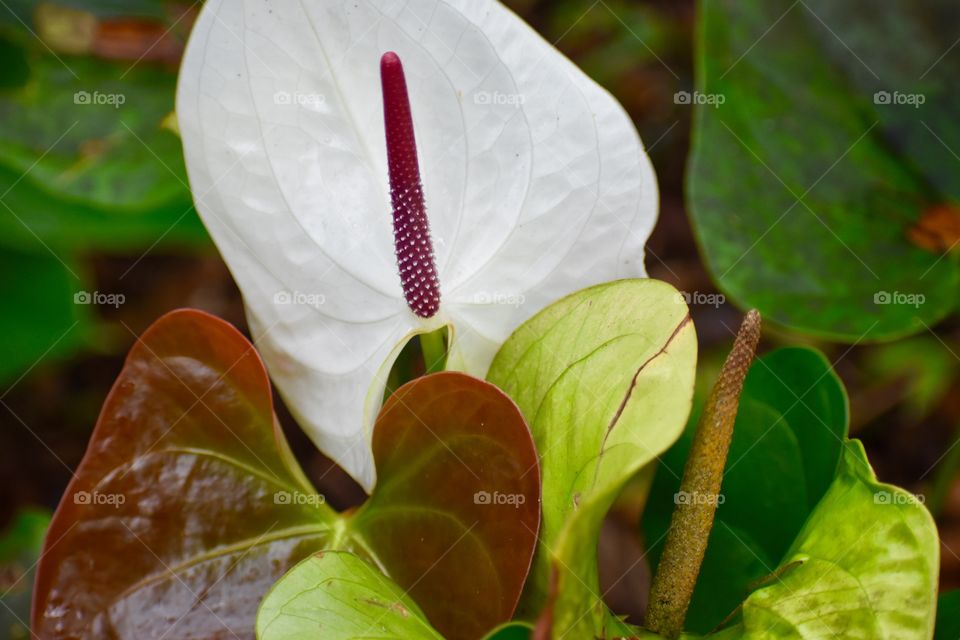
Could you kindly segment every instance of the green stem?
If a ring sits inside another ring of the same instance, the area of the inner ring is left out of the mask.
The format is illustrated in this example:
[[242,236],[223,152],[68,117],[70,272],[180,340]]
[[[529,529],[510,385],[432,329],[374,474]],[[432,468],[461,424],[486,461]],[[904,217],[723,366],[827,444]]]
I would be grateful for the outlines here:
[[446,361],[445,329],[440,329],[430,333],[419,334],[419,338],[422,352],[427,373],[432,373],[443,371],[445,367]]
[[716,509],[742,388],[760,337],[760,314],[754,310],[747,314],[740,328],[734,345],[708,398],[694,437],[679,491],[675,497],[676,505],[659,565],[653,580],[644,625],[648,629],[672,640],[678,637],[682,630],[704,556]]

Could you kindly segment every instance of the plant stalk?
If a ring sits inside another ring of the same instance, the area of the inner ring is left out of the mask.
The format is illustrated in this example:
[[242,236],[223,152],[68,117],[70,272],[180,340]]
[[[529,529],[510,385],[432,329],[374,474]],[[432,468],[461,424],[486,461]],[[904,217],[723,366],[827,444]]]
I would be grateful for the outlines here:
[[445,367],[447,351],[445,343],[445,329],[440,329],[430,333],[419,334],[419,337],[424,363],[427,373],[432,373],[443,371]]
[[752,309],[744,318],[732,349],[708,398],[696,431],[679,490],[675,497],[676,505],[659,565],[653,580],[644,627],[671,640],[678,637],[682,631],[713,523],[743,384],[759,342],[761,324],[760,313]]

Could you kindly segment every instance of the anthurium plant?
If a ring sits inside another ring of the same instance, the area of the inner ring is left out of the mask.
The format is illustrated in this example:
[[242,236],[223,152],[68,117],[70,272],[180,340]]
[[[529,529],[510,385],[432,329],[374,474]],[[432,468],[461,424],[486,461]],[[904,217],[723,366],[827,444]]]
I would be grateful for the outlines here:
[[652,169],[633,124],[617,102],[498,2],[314,2],[273,5],[223,1],[207,2],[193,30],[180,73],[177,108],[189,176],[198,209],[243,292],[254,341],[284,399],[312,439],[369,490],[376,479],[370,443],[387,376],[402,347],[414,336],[447,330],[447,368],[483,377],[500,345],[524,321],[556,299],[584,287],[619,278],[644,277],[643,248],[656,217],[657,191]]
[[[656,183],[637,133],[617,102],[496,1],[441,0],[274,3],[209,0],[200,13],[180,70],[177,111],[195,204],[243,292],[254,343],[227,322],[188,308],[164,315],[139,337],[102,409],[87,452],[53,517],[36,572],[31,628],[39,638],[479,639],[556,638],[931,638],[936,607],[937,537],[931,517],[913,495],[877,481],[859,442],[848,439],[845,391],[820,355],[804,348],[775,351],[751,364],[760,339],[760,315],[749,312],[705,406],[693,410],[698,339],[687,306],[671,285],[644,277],[643,247],[656,216]],[[626,621],[603,602],[596,551],[604,517],[631,478],[655,473],[643,526],[648,546],[659,560],[644,621]],[[368,489],[364,505],[339,513],[327,503],[292,456],[274,411],[271,380],[313,442]],[[416,337],[425,374],[386,387],[400,353]]]

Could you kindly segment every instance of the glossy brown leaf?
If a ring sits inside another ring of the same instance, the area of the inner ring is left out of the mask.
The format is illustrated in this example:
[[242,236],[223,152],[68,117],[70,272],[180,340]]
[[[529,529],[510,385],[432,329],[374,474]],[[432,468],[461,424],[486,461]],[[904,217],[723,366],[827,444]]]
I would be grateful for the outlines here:
[[374,446],[380,482],[369,502],[352,515],[339,516],[323,502],[298,468],[276,423],[267,374],[252,345],[230,325],[200,311],[180,310],[162,317],[138,340],[105,404],[87,452],[54,517],[37,574],[32,630],[39,638],[252,638],[257,608],[263,595],[294,563],[325,547],[352,551],[383,570],[415,598],[432,622],[450,638],[474,638],[511,616],[527,573],[539,524],[539,468],[530,435],[514,403],[492,385],[459,373],[435,374],[401,387],[385,405],[375,427]]
[[315,494],[294,463],[274,418],[267,374],[251,344],[229,324],[199,311],[187,310],[167,314],[148,329],[133,348],[105,404],[85,456],[54,517],[37,576],[32,629],[40,638],[251,638],[255,611],[263,594],[291,565],[324,546],[336,516],[326,505],[294,504],[283,496]]
[[494,385],[460,373],[444,372],[420,378],[401,387],[384,405],[374,430],[373,449],[380,481],[372,497],[351,521],[350,529],[368,543],[393,580],[410,593],[433,624],[447,639],[477,638],[512,616],[532,559],[540,520],[538,459],[532,438],[517,405]]

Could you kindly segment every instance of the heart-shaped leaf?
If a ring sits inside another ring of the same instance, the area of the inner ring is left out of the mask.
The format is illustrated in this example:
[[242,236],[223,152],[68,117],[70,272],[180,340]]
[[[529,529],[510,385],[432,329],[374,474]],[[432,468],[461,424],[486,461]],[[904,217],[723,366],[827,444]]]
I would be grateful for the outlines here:
[[379,482],[367,503],[347,521],[348,530],[372,550],[380,565],[424,608],[434,626],[448,638],[476,638],[513,614],[531,564],[540,519],[540,478],[536,450],[519,409],[508,397],[487,382],[456,372],[443,372],[414,380],[398,389],[385,403],[375,426],[373,448]]
[[230,325],[196,310],[169,313],[152,325],[132,348],[124,368],[107,399],[85,455],[53,519],[38,572],[33,629],[41,638],[76,637],[158,638],[172,632],[181,637],[217,637],[230,631],[250,637],[254,612],[264,592],[294,563],[330,543],[337,515],[327,505],[314,502],[287,504],[283,496],[313,496],[315,492],[296,466],[274,418],[267,376],[252,346]]
[[98,636],[143,639],[176,636],[185,638],[252,637],[257,606],[266,590],[295,563],[321,549],[351,550],[371,562],[417,598],[432,622],[449,638],[475,638],[511,616],[529,565],[539,524],[537,456],[519,410],[508,397],[488,383],[457,373],[435,374],[401,387],[385,406],[375,428],[374,445],[382,482],[368,503],[355,513],[338,516],[315,492],[294,461],[274,417],[267,375],[252,345],[230,325],[201,312],[188,310],[169,313],[148,329],[133,349],[104,407],[86,455],[53,520],[38,574],[33,630],[41,637]]
[[[705,634],[718,626],[750,593],[750,585],[772,573],[798,534],[805,521],[834,479],[848,424],[847,400],[842,384],[823,355],[808,348],[782,348],[755,361],[745,381],[720,494],[724,500],[719,504],[704,560],[686,621],[686,629]],[[689,428],[681,439],[662,457],[642,519],[652,566],[658,564],[694,432]]]
[[600,598],[597,574],[596,549],[602,519],[625,482],[673,443],[680,434],[690,409],[696,356],[696,338],[684,301],[671,286],[654,280],[625,280],[585,289],[555,303],[521,326],[502,347],[491,367],[488,378],[511,395],[528,418],[540,454],[543,479],[543,529],[524,603],[528,614],[536,614],[549,599],[551,570],[556,571],[553,634],[581,638],[631,633],[607,612]]
[[[257,640],[285,640],[320,637],[326,640],[356,640],[375,637],[379,640],[444,640],[442,636],[432,627],[414,600],[384,574],[360,558],[348,552],[329,551],[316,554],[299,563],[278,582],[265,597],[257,617]],[[532,627],[524,623],[513,622],[498,627],[485,636],[483,640],[529,640]]]
[[265,597],[257,616],[256,633],[258,640],[291,640],[295,638],[323,638],[327,640],[350,640],[362,638],[376,638],[384,640],[443,640],[443,636],[433,629],[413,599],[378,569],[349,552],[327,551],[311,556],[297,565],[275,585]]
[[939,547],[934,520],[914,496],[894,486],[878,483],[859,441],[847,441],[836,478],[808,519],[788,553],[784,557],[770,585],[753,592],[743,605],[741,623],[711,637],[721,640],[769,637],[809,640],[834,637],[869,640],[880,638],[929,638],[933,635],[939,562]]
[[922,248],[909,239],[926,212],[957,199],[955,151],[960,145],[960,131],[955,124],[956,82],[960,53],[952,46],[956,36],[956,12],[946,3],[893,2],[876,12],[868,2],[712,0],[701,2],[698,48],[698,100],[711,102],[697,106],[689,185],[692,220],[706,261],[720,287],[745,306],[759,308],[767,319],[811,333],[845,341],[899,336],[929,326],[956,307],[960,278],[957,261],[943,256],[957,240],[949,230],[926,229],[942,246]]

